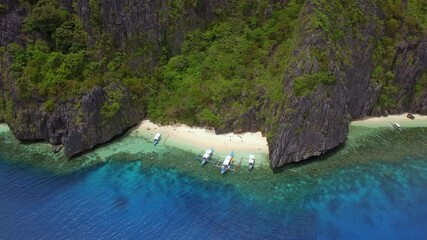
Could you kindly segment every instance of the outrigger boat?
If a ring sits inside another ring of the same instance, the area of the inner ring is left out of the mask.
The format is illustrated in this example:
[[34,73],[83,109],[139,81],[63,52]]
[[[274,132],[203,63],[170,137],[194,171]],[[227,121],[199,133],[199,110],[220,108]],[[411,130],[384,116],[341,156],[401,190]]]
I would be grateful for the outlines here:
[[233,161],[234,154],[233,150],[225,159],[222,165],[221,172],[221,174],[223,174],[227,172],[230,168]]
[[251,154],[249,156],[248,164],[249,170],[253,170],[252,169],[254,166],[255,159],[255,155]]
[[214,152],[213,148],[211,148],[207,150],[206,151],[203,156],[202,159],[201,165],[203,165],[208,161],[209,161],[213,154],[213,150]]
[[390,125],[393,125],[391,126],[397,130],[401,130],[400,131],[402,130],[401,125],[395,122],[394,122]]
[[158,143],[159,143],[161,138],[161,134],[160,133],[156,133],[156,134],[153,141],[155,147]]

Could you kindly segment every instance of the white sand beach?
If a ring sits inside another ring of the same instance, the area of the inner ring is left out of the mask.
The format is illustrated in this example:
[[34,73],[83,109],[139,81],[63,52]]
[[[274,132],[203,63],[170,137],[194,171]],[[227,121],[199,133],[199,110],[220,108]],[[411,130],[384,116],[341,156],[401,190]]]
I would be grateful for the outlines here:
[[[178,125],[174,125],[162,126],[155,124],[148,120],[144,120],[130,132],[130,135],[143,138],[152,141],[155,134],[160,132],[162,135],[160,145],[171,146],[196,153],[202,153],[209,148],[214,148],[214,155],[217,157],[225,157],[233,150],[237,159],[243,159],[242,164],[247,166],[247,161],[249,154],[255,154],[256,158],[256,165],[260,164],[265,165],[269,165],[268,156],[269,151],[266,137],[262,136],[261,132],[237,134],[231,133],[218,135],[212,130],[204,128],[200,128],[190,127],[182,124]],[[411,127],[427,127],[427,115],[414,114],[415,119],[411,119],[407,118],[407,114],[401,114],[399,115],[390,115],[386,117],[371,117],[351,122],[351,126],[361,126],[370,128],[387,127],[391,127],[391,124],[395,122],[401,125],[403,129]],[[123,148],[127,147],[130,152],[140,150],[140,148],[146,149],[147,146],[143,146],[140,142],[131,142],[126,144]],[[0,124],[0,132],[10,131],[9,127],[5,124]],[[110,151],[104,149],[103,155],[110,155]],[[152,144],[146,143],[152,147]]]
[[[263,164],[268,164],[268,146],[266,137],[262,136],[261,132],[237,134],[232,133],[217,135],[213,130],[202,128],[190,127],[184,124],[161,126],[153,123],[149,120],[144,120],[132,131],[131,135],[141,136],[151,141],[156,133],[162,133],[161,145],[171,146],[197,153],[202,153],[209,148],[214,148],[215,155],[225,156],[233,150],[236,157],[246,160],[249,154],[255,154],[258,159],[263,159]],[[352,126],[360,126],[377,128],[378,127],[391,127],[391,124],[395,122],[399,124],[404,128],[411,127],[427,127],[427,116],[414,114],[415,119],[408,119],[406,113],[398,115],[390,115],[386,117],[369,117],[365,119],[358,120],[350,122]]]
[[391,127],[391,123],[396,123],[401,124],[402,128],[413,127],[427,127],[427,116],[425,115],[413,114],[415,118],[416,119],[410,119],[407,117],[407,113],[403,114],[397,115],[390,115],[386,117],[367,117],[369,118],[353,121],[351,123],[352,126],[377,127]]
[[162,126],[155,124],[148,120],[144,120],[133,130],[132,134],[144,137],[152,140],[156,133],[162,133],[162,139],[159,145],[163,144],[198,153],[202,153],[207,149],[213,147],[215,156],[225,156],[233,150],[236,158],[242,158],[243,160],[242,164],[246,165],[248,156],[250,154],[254,154],[259,161],[255,164],[268,164],[268,146],[266,137],[262,136],[261,132],[237,134],[231,133],[218,135],[212,130],[204,128],[196,128],[183,125],[172,125]]

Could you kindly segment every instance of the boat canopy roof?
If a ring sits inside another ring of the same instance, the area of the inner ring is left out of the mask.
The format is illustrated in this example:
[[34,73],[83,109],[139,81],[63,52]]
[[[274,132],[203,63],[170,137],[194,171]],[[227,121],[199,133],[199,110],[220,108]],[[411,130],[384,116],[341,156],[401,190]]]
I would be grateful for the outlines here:
[[232,157],[233,156],[227,156],[224,161],[223,164],[224,165],[230,165]]
[[401,125],[396,122],[392,123],[397,127],[399,127],[400,129]]
[[161,134],[160,133],[156,133],[155,138],[154,136],[154,140],[159,140],[161,136]]
[[206,159],[210,158],[211,154],[212,156],[213,150],[214,149],[210,149],[206,150],[206,151],[203,156],[204,159]]
[[254,164],[255,159],[255,155],[251,154],[249,156],[249,162],[250,164]]

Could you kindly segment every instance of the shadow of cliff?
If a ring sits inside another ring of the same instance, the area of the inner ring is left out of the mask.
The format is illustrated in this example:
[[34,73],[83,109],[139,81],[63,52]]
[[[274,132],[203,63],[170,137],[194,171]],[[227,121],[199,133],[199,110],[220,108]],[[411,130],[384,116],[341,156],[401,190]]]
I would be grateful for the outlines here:
[[270,169],[272,170],[274,174],[279,174],[286,171],[299,168],[313,163],[314,162],[319,162],[324,161],[330,158],[338,153],[345,147],[345,143],[342,143],[342,144],[324,154],[320,156],[311,157],[305,160],[298,162],[289,163],[279,168],[272,168],[270,164]]
[[[63,154],[63,149],[54,155],[58,155],[58,157],[63,158],[61,157],[68,159],[66,160],[74,161],[79,159],[85,155],[94,151],[98,149],[115,143],[129,136],[134,128],[140,123],[136,124],[131,126],[126,129],[121,133],[113,137],[109,140],[103,143],[100,143],[89,149],[83,151],[79,153],[72,156],[68,157]],[[24,140],[16,139],[18,140],[20,144],[30,146],[37,143],[43,143],[50,144],[48,140],[43,139],[29,140]]]
[[139,123],[136,124],[131,126],[124,130],[123,131],[123,132],[113,137],[109,140],[103,143],[100,143],[91,148],[70,157],[67,158],[70,160],[74,160],[85,155],[86,154],[94,151],[100,148],[116,143],[121,140],[129,136],[131,136],[130,135],[132,131],[131,130],[135,128]]

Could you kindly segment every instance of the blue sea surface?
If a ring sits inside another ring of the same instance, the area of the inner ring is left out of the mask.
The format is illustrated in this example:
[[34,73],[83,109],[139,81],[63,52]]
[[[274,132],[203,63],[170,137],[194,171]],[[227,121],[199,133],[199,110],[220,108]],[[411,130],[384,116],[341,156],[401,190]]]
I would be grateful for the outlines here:
[[[308,184],[306,189],[288,190],[282,201],[279,196],[285,191],[262,188],[251,182],[236,184],[207,181],[184,173],[178,169],[152,166],[144,167],[144,161],[121,162],[110,161],[100,166],[96,166],[68,174],[58,174],[0,159],[0,239],[207,239],[427,239],[427,158],[418,159],[408,157],[399,161],[392,162],[376,161],[355,166],[339,168]],[[283,182],[282,187],[292,186],[306,180],[295,179],[291,182]],[[245,191],[253,186],[259,187],[256,191]]]

